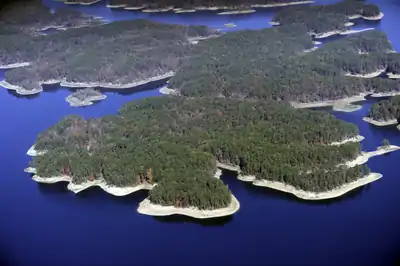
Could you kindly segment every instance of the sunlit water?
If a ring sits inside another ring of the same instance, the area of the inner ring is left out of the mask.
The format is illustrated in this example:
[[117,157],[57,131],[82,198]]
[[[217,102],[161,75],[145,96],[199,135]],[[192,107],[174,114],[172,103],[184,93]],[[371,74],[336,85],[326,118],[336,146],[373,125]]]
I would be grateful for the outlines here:
[[[136,210],[138,203],[146,197],[146,191],[122,198],[112,197],[96,187],[77,195],[67,191],[64,184],[40,185],[32,181],[29,175],[23,172],[29,161],[26,151],[33,143],[37,134],[69,114],[79,114],[87,118],[96,117],[115,113],[124,103],[146,97],[161,96],[157,88],[134,93],[135,89],[122,95],[109,90],[106,100],[85,108],[72,108],[64,101],[70,91],[56,87],[49,87],[37,97],[18,97],[7,89],[0,90],[1,147],[0,238],[0,265],[55,265],[59,266],[82,265],[90,266],[115,265],[312,265],[320,266],[327,265],[389,265],[398,250],[400,233],[397,227],[400,223],[400,213],[397,204],[400,200],[397,164],[400,160],[400,152],[373,158],[367,163],[371,169],[384,175],[381,180],[357,190],[338,200],[316,203],[303,202],[287,195],[264,188],[259,188],[237,181],[232,173],[225,173],[223,179],[241,203],[241,210],[232,217],[203,222],[178,217],[158,219],[138,214]],[[100,3],[90,7],[78,6],[72,7],[111,20],[146,18],[168,23],[191,24],[203,24],[216,28],[223,28],[224,23],[234,22],[238,26],[229,30],[264,28],[272,17],[273,11],[257,12],[253,14],[236,16],[218,16],[213,12],[200,12],[189,14],[146,14],[137,12],[111,11]],[[400,132],[395,128],[376,128],[362,121],[371,103],[367,101],[361,110],[353,113],[335,113],[339,118],[356,124],[365,139],[362,143],[365,150],[374,150],[384,137],[392,143],[400,145]],[[361,23],[352,28],[376,27],[383,29],[399,51],[400,47],[397,25],[400,21],[400,4],[393,0],[380,1],[374,0],[382,9],[386,16],[381,23]],[[46,4],[54,8],[64,4],[49,0],[44,0]],[[5,77],[2,71],[0,80]]]

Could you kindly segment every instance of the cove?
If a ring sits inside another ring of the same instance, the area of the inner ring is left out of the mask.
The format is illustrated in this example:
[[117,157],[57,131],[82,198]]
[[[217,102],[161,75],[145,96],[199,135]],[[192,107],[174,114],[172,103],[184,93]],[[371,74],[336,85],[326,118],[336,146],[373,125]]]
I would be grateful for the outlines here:
[[[371,158],[368,164],[372,171],[382,173],[382,179],[336,200],[313,203],[300,201],[291,196],[264,188],[255,187],[237,180],[234,173],[225,171],[222,178],[241,203],[241,210],[232,217],[200,222],[181,217],[155,218],[138,214],[135,209],[146,196],[147,192],[139,192],[127,197],[120,198],[112,197],[96,187],[77,195],[68,192],[63,184],[47,186],[34,183],[23,170],[29,160],[26,151],[31,146],[39,132],[55,123],[65,115],[78,114],[87,118],[113,114],[126,102],[145,97],[162,96],[156,88],[124,95],[113,92],[106,92],[107,100],[85,108],[71,108],[64,100],[70,92],[64,89],[47,90],[34,99],[13,97],[6,89],[0,90],[1,151],[0,233],[0,265],[31,265],[182,265],[391,265],[398,249],[400,234],[397,229],[400,218],[397,203],[400,199],[398,191],[400,183],[396,166],[400,159],[399,153]],[[363,102],[363,108],[353,113],[333,113],[339,118],[356,124],[365,139],[362,143],[364,151],[374,150],[384,137],[393,144],[400,145],[399,131],[394,127],[378,128],[362,121],[372,101]],[[400,36],[396,36],[400,4],[389,0],[381,1],[375,0],[370,2],[379,5],[385,14],[385,19],[375,25],[386,32],[396,49],[400,50]],[[222,25],[224,20],[237,24],[236,30],[242,27],[257,28],[253,19],[258,13],[235,17],[217,16],[211,12],[186,15],[199,24],[215,19],[214,25]],[[174,14],[151,15],[152,18],[176,23],[183,18]],[[268,18],[260,15],[260,20],[267,26]],[[103,10],[104,3],[97,3],[94,8]],[[126,19],[133,19],[136,14],[126,13]],[[52,0],[53,5],[63,5]],[[2,71],[0,79],[5,78]]]

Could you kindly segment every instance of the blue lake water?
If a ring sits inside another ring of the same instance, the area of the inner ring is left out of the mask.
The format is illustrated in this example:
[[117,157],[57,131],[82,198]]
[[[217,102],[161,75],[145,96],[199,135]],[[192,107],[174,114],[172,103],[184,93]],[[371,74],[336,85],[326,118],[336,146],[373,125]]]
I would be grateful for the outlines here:
[[[292,197],[264,188],[258,188],[236,180],[232,173],[225,173],[223,179],[241,203],[241,210],[232,217],[203,222],[177,217],[160,219],[138,214],[136,210],[138,203],[146,197],[146,191],[122,198],[113,197],[96,188],[75,195],[60,184],[46,186],[35,183],[23,171],[29,160],[26,152],[33,143],[37,134],[69,114],[79,114],[87,118],[113,114],[126,102],[146,97],[161,96],[157,87],[143,92],[122,94],[106,91],[107,100],[85,108],[70,108],[64,98],[70,93],[67,89],[48,90],[33,98],[17,97],[5,89],[0,89],[0,119],[2,123],[0,137],[0,265],[24,266],[28,265],[57,266],[83,265],[87,266],[164,265],[308,265],[325,266],[390,265],[400,247],[400,212],[397,204],[400,200],[397,164],[400,160],[400,152],[373,158],[367,163],[371,169],[384,175],[382,179],[337,200],[317,203],[299,201]],[[218,28],[231,21],[239,26],[231,30],[249,28],[256,29],[266,27],[273,14],[272,10],[237,16],[218,16],[212,12],[200,12],[192,14],[145,14],[137,12],[111,11],[104,7],[104,2],[91,7],[77,6],[72,7],[94,15],[102,16],[109,20],[144,18],[170,23],[191,24],[203,24]],[[360,111],[349,113],[335,113],[336,117],[356,124],[365,139],[362,143],[365,150],[375,149],[385,137],[392,143],[400,146],[400,132],[395,128],[376,128],[362,121],[371,103],[367,100]],[[400,4],[395,0],[374,1],[386,14],[382,22],[373,24],[386,32],[396,49],[400,51],[400,37],[397,26],[400,21]],[[55,8],[64,4],[49,0],[45,3]],[[369,22],[354,27],[370,27]],[[0,80],[4,79],[4,72],[0,72]]]

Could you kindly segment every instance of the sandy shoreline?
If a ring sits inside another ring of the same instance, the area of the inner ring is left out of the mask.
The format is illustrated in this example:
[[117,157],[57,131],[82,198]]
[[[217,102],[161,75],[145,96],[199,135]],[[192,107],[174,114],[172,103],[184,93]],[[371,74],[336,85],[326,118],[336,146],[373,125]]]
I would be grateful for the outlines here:
[[17,93],[21,95],[31,95],[39,93],[43,91],[42,84],[55,84],[60,83],[60,86],[65,87],[74,88],[95,87],[99,87],[109,89],[127,89],[132,88],[143,85],[148,83],[165,79],[169,78],[173,76],[175,72],[170,71],[164,74],[158,76],[154,76],[150,78],[143,80],[135,82],[124,84],[103,83],[97,82],[86,82],[88,83],[80,82],[68,82],[64,79],[58,80],[52,80],[40,81],[39,84],[40,88],[37,88],[33,90],[28,90],[16,85],[11,84],[4,80],[0,82],[0,86],[10,90],[14,90]]
[[347,138],[341,141],[335,142],[330,143],[329,145],[334,146],[338,146],[351,142],[360,142],[364,140],[366,138],[360,135],[358,135],[355,137]]
[[381,178],[383,174],[375,173],[370,173],[370,174],[350,183],[348,183],[332,190],[324,192],[310,192],[298,189],[293,186],[289,185],[279,182],[264,180],[257,180],[252,183],[256,186],[266,187],[288,193],[292,194],[297,197],[304,200],[321,200],[330,199],[334,198],[339,197],[354,189],[367,184],[375,181]]
[[398,95],[400,95],[400,91],[390,91],[392,92],[378,93],[374,93],[369,96],[375,98],[386,97],[392,97]]
[[193,207],[185,208],[177,208],[173,206],[167,206],[157,205],[150,202],[147,198],[140,203],[137,211],[142,214],[154,216],[184,215],[198,219],[202,219],[222,217],[231,215],[237,212],[240,208],[240,203],[232,193],[231,198],[231,203],[228,207],[219,209],[211,210],[201,210],[197,208]]
[[21,67],[29,66],[31,64],[28,62],[22,62],[20,63],[16,63],[4,65],[0,65],[0,69],[2,70],[14,68]]
[[377,71],[365,74],[356,74],[346,73],[345,76],[353,77],[364,78],[372,78],[377,77],[386,71],[386,68],[382,68],[384,69],[375,70]]
[[166,86],[164,87],[163,87],[158,91],[161,93],[165,95],[178,95],[178,92],[176,90],[172,89],[170,89]]
[[27,155],[30,156],[34,157],[35,156],[39,156],[44,154],[48,151],[44,150],[46,151],[39,151],[35,150],[35,145],[34,145],[32,146],[31,146],[27,152]]
[[85,99],[84,100],[84,101],[77,100],[72,94],[66,97],[66,101],[70,104],[71,107],[79,107],[88,106],[92,105],[94,101],[99,101],[103,100],[107,98],[107,96],[103,94],[98,96],[92,96]]
[[393,79],[400,79],[400,74],[396,74],[389,72],[385,74],[389,75],[388,76],[388,78]]
[[347,35],[351,34],[358,33],[366,31],[374,30],[376,28],[365,28],[367,29],[353,30],[349,30],[343,31],[338,34],[342,35]]
[[364,121],[368,123],[372,124],[376,126],[383,126],[396,125],[398,124],[398,120],[397,119],[393,119],[381,121],[375,120],[369,117],[364,117],[363,120]]
[[347,17],[351,20],[361,18],[367,20],[380,20],[384,17],[384,13],[380,12],[377,16],[371,17],[367,17],[357,14],[359,15],[355,15],[349,16]]
[[355,167],[355,166],[364,164],[368,162],[369,158],[376,156],[378,156],[392,152],[396,151],[400,149],[400,147],[395,145],[390,145],[387,147],[378,147],[378,149],[374,151],[364,152],[363,152],[355,159],[351,161],[349,161],[343,164],[350,168],[351,167]]
[[335,100],[330,100],[314,102],[302,103],[293,101],[289,103],[295,108],[301,109],[302,108],[314,108],[331,106],[335,107],[336,105],[339,112],[341,106],[350,104],[354,102],[364,101],[366,96],[371,93],[361,93],[358,95]]
[[219,15],[229,15],[244,14],[253,13],[257,11],[253,9],[249,9],[247,10],[238,10],[226,11],[218,13],[216,14]]

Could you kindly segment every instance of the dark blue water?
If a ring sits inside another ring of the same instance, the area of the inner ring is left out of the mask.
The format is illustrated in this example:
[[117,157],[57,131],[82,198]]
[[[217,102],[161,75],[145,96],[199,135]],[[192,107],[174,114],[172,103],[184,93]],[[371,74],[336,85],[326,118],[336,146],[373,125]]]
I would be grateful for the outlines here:
[[[287,195],[264,188],[258,188],[236,180],[232,173],[225,173],[223,179],[241,203],[241,210],[232,217],[199,223],[189,219],[179,217],[158,219],[136,213],[137,204],[146,197],[146,191],[122,198],[113,197],[95,188],[76,195],[66,190],[65,184],[41,185],[34,182],[23,171],[30,159],[25,153],[35,140],[37,134],[68,114],[80,114],[87,118],[113,114],[126,102],[145,97],[160,96],[157,88],[141,92],[122,94],[106,92],[108,99],[87,108],[70,108],[64,99],[70,92],[64,89],[48,89],[37,97],[29,98],[17,97],[5,89],[0,91],[0,118],[1,124],[0,139],[0,265],[23,266],[27,265],[60,266],[83,265],[87,266],[152,265],[310,265],[322,266],[391,265],[400,246],[400,212],[397,204],[400,200],[397,164],[400,160],[400,151],[387,156],[373,157],[368,163],[371,169],[384,175],[382,179],[337,200],[317,203],[299,201]],[[111,20],[145,17],[164,22],[187,24],[205,24],[217,28],[227,22],[233,22],[239,26],[235,29],[265,27],[273,13],[266,12],[240,16],[218,16],[211,12],[188,14],[145,14],[136,12],[110,11],[100,3],[92,7],[73,7]],[[339,118],[355,123],[366,138],[362,143],[365,150],[373,150],[385,138],[400,146],[400,132],[395,128],[377,128],[363,122],[361,118],[366,115],[371,102],[366,102],[361,110],[353,113],[335,113]],[[383,21],[375,26],[385,30],[393,43],[400,51],[400,38],[397,34],[397,25],[400,21],[400,4],[393,0],[380,1],[374,0],[382,9],[386,15]],[[45,0],[47,4],[55,7],[63,4]],[[4,73],[0,73],[0,80],[4,78]]]

